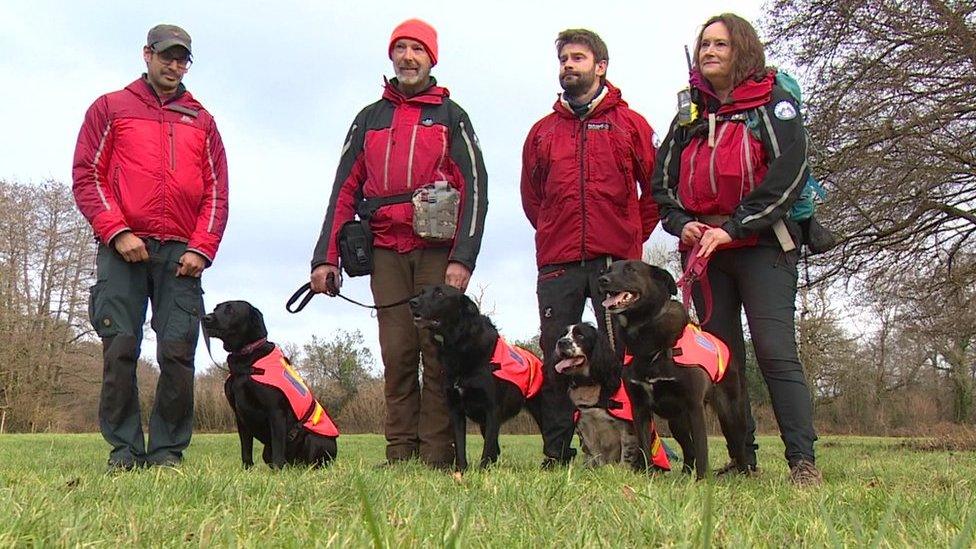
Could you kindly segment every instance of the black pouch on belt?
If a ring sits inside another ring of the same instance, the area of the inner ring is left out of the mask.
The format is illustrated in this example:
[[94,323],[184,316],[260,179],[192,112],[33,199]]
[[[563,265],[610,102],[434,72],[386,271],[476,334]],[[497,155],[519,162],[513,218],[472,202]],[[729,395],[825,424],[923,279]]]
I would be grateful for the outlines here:
[[373,236],[370,229],[368,220],[354,220],[344,223],[339,232],[338,237],[340,260],[341,267],[349,277],[363,276],[371,274],[373,269]]

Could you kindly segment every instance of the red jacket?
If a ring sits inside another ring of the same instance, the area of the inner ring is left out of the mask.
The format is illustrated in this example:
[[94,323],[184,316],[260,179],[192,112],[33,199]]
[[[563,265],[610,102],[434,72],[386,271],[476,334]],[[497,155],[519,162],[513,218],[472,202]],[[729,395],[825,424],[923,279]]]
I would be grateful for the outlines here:
[[537,263],[539,267],[588,259],[609,255],[619,259],[641,259],[642,246],[657,224],[658,212],[651,195],[650,180],[655,164],[653,130],[642,116],[629,109],[619,90],[607,82],[600,102],[581,120],[561,98],[554,105],[554,111],[533,126],[524,143],[521,185],[522,205],[528,220],[536,230]]
[[[659,152],[659,163],[653,179],[654,197],[660,206],[663,226],[670,233],[679,237],[684,225],[699,216],[730,216],[721,226],[733,239],[747,243],[755,243],[759,237],[778,246],[769,228],[778,220],[784,219],[803,188],[808,176],[806,135],[797,102],[788,91],[774,84],[775,72],[770,72],[762,81],[748,79],[734,89],[727,103],[720,104],[708,85],[696,74],[693,83],[703,99],[700,120],[688,126],[681,126],[675,118]],[[709,141],[709,113],[714,115],[713,143]]]
[[181,85],[175,97],[162,104],[148,83],[141,77],[122,90],[101,96],[89,108],[78,137],[73,164],[74,196],[80,210],[92,226],[98,239],[107,244],[122,231],[130,230],[137,236],[186,242],[188,249],[199,253],[212,262],[216,254],[226,223],[228,211],[227,184],[227,164],[223,144],[213,118]]
[[[440,180],[446,180],[461,192],[461,204],[457,228],[449,260],[460,262],[473,271],[480,247],[487,205],[486,174],[479,143],[466,113],[450,99],[448,90],[435,84],[425,91],[410,97],[403,95],[392,81],[386,83],[382,99],[368,106],[358,114],[349,131],[343,148],[324,224],[313,254],[312,269],[323,264],[339,265],[337,238],[341,226],[354,218],[358,198],[378,198],[402,194]],[[428,242],[413,232],[413,206],[408,202],[383,206],[373,215],[370,223],[375,247],[393,250],[399,253],[445,244]]]

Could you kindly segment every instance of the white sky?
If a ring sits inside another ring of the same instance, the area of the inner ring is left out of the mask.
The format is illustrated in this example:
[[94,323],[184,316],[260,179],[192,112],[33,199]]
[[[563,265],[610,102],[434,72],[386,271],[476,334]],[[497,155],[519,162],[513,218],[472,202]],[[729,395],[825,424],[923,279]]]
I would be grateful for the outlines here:
[[[683,45],[692,43],[699,24],[712,14],[731,10],[755,22],[760,12],[760,1],[633,2],[623,1],[468,2],[423,0],[393,3],[371,1],[187,2],[12,2],[0,2],[0,70],[4,84],[0,93],[0,177],[31,183],[50,178],[70,182],[73,148],[85,110],[99,95],[122,88],[146,69],[140,54],[149,27],[162,22],[182,25],[193,37],[194,65],[183,82],[216,118],[228,153],[231,217],[215,264],[203,274],[207,308],[228,299],[246,299],[263,310],[272,341],[304,343],[314,334],[329,340],[336,328],[361,329],[379,363],[375,319],[364,309],[319,295],[297,316],[284,311],[284,300],[308,278],[309,262],[329,198],[342,141],[354,115],[364,106],[380,98],[383,74],[393,76],[386,45],[395,24],[414,16],[430,22],[439,33],[439,63],[431,72],[469,114],[485,154],[490,202],[482,249],[470,289],[485,288],[485,302],[499,328],[511,339],[530,338],[538,329],[535,289],[536,272],[533,233],[520,207],[519,184],[521,145],[530,126],[550,111],[559,90],[554,38],[564,28],[583,27],[598,32],[610,48],[609,80],[621,89],[625,100],[663,136],[675,111],[675,93],[687,80]],[[366,277],[346,280],[342,293],[372,303]],[[650,240],[674,247],[673,240],[659,228]],[[198,369],[210,363],[202,344],[198,351]],[[155,346],[148,340],[142,355],[151,359]],[[215,341],[218,361],[225,355]]]

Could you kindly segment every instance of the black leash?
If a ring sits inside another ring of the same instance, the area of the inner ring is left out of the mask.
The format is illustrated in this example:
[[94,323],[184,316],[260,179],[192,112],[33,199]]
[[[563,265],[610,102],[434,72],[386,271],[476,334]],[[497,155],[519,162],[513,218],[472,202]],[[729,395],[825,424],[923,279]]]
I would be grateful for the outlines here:
[[[290,297],[286,304],[286,310],[291,313],[296,313],[304,309],[304,308],[317,293],[311,291],[311,283],[305,283]],[[381,305],[373,305],[362,303],[347,297],[337,292],[336,295],[346,301],[362,307],[377,310],[390,308],[402,305],[408,302],[416,296],[412,295],[393,303]],[[301,300],[297,307],[292,307],[300,298]]]
[[220,370],[229,373],[229,369],[220,365],[214,358],[212,355],[210,338],[203,327],[203,318],[205,315],[206,308],[202,296],[201,301],[202,308],[198,315],[198,322],[200,330],[202,336],[210,359],[213,365]]

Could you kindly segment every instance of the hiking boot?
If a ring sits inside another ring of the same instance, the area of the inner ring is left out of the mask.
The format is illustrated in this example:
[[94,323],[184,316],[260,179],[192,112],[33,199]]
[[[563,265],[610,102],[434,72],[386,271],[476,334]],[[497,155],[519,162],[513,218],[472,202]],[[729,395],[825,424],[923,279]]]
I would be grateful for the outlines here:
[[790,466],[790,481],[795,485],[799,487],[812,487],[821,485],[824,481],[821,473],[812,461],[801,459]]
[[131,471],[137,468],[138,465],[134,462],[130,461],[115,461],[110,459],[107,463],[106,468],[106,475],[115,475]]
[[753,464],[747,465],[747,472],[741,472],[738,467],[734,462],[730,461],[724,466],[718,469],[713,472],[714,476],[719,477],[735,474],[741,474],[749,476],[753,476],[758,475],[759,471],[757,465]]

